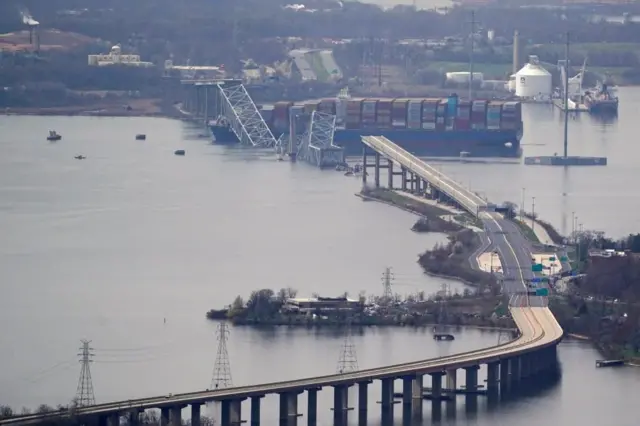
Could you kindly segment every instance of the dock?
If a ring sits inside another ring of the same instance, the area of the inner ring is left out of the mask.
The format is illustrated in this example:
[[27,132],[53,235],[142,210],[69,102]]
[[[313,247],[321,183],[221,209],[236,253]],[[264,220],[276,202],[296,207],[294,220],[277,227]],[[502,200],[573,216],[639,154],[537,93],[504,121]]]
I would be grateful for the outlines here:
[[554,166],[607,166],[607,157],[594,157],[572,156],[533,156],[533,157],[524,157],[524,164],[527,165]]
[[[569,105],[568,112],[589,112],[588,108],[584,104],[580,103],[576,103],[572,101],[567,102]],[[560,99],[554,99],[552,103],[556,107],[562,111],[565,111],[564,102]]]

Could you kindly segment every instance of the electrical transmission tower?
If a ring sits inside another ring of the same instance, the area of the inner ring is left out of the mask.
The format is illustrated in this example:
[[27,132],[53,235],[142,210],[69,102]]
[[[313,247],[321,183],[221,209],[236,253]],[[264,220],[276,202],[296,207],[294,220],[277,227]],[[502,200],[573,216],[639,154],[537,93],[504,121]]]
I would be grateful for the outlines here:
[[232,381],[229,357],[227,347],[227,341],[229,334],[229,330],[226,322],[222,322],[218,325],[217,332],[218,346],[211,383],[211,389],[217,389],[231,387],[232,385]]
[[79,353],[81,365],[82,365],[76,393],[76,402],[78,406],[86,406],[95,405],[95,400],[90,369],[90,363],[93,362],[91,358],[94,356],[93,352],[93,348],[90,347],[90,341],[86,340],[82,340],[81,354]]
[[358,371],[358,366],[356,350],[352,338],[352,322],[350,316],[347,320],[345,332],[344,340],[337,366],[337,374],[343,374]]
[[382,276],[383,290],[383,299],[386,303],[390,303],[393,299],[392,283],[394,279],[394,275],[391,268],[388,266]]

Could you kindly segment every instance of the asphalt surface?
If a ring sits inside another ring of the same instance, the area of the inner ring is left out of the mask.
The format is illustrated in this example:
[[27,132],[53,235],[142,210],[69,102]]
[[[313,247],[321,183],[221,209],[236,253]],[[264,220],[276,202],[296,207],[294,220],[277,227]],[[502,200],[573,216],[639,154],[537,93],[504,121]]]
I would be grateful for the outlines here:
[[526,306],[543,307],[547,305],[546,298],[539,296],[529,296],[525,294],[528,290],[528,284],[536,275],[531,269],[532,261],[533,245],[522,233],[516,224],[509,220],[504,218],[501,214],[493,212],[484,212],[479,215],[484,225],[486,236],[491,242],[489,249],[497,252],[501,260],[503,271],[503,291],[510,296],[510,302],[512,306]]

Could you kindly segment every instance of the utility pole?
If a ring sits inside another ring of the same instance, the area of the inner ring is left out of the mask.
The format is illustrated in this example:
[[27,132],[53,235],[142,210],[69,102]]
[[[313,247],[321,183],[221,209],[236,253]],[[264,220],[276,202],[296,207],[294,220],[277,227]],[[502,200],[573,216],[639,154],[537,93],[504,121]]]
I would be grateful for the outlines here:
[[393,300],[392,283],[394,279],[394,275],[391,268],[388,266],[382,276],[383,288],[383,299],[388,305]]
[[531,226],[532,231],[535,235],[535,197],[532,197],[532,201]]
[[564,121],[564,139],[563,143],[564,147],[564,158],[566,159],[568,155],[568,116],[569,112],[568,103],[569,96],[568,92],[569,88],[569,52],[570,36],[568,31],[566,34],[566,50],[564,83],[565,87],[564,100],[564,110],[565,114]]
[[358,366],[356,350],[352,338],[352,320],[350,315],[347,320],[343,345],[340,354],[337,365],[337,374],[344,374],[358,371]]
[[77,355],[80,357],[80,362],[82,366],[76,392],[76,404],[81,407],[94,405],[96,404],[95,399],[90,369],[90,363],[94,362],[90,359],[94,356],[93,349],[90,345],[91,341],[87,340],[81,340],[82,344],[80,348],[81,352]]
[[525,200],[525,193],[526,189],[524,186],[522,189],[522,195],[521,210],[520,218],[524,223],[525,216],[524,218]]
[[470,53],[469,76],[469,100],[473,102],[473,87],[474,59],[475,35],[475,26],[477,22],[475,20],[475,12],[473,9],[471,12],[471,32],[470,43],[471,41],[470,49]]
[[211,383],[210,388],[215,389],[227,388],[232,386],[232,381],[229,357],[227,347],[227,340],[230,333],[226,322],[224,321],[218,325],[217,332],[218,346]]

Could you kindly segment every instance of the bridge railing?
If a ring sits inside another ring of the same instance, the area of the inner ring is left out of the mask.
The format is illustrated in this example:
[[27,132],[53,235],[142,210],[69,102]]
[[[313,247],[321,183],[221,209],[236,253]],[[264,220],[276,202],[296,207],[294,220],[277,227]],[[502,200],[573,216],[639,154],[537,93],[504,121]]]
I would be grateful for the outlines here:
[[400,147],[385,137],[377,136],[365,136],[361,138],[363,142],[379,153],[396,162],[415,173],[435,187],[456,200],[472,214],[478,216],[481,211],[486,209],[486,201],[471,191],[456,182],[419,158]]

